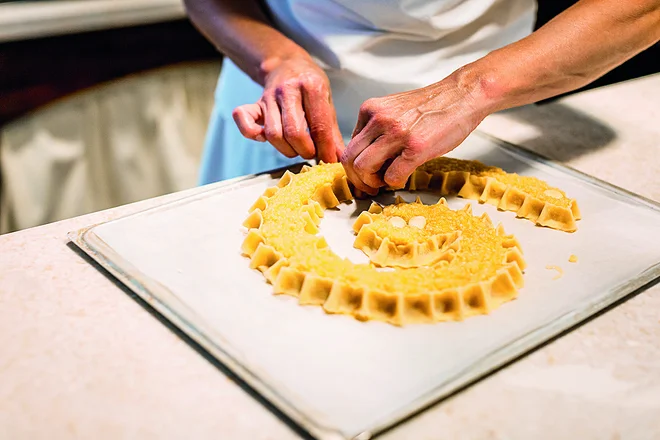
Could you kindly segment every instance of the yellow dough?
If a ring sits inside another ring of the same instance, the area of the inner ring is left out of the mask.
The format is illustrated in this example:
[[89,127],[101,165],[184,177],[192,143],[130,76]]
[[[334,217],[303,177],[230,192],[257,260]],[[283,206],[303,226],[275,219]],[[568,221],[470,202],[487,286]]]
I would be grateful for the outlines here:
[[[324,211],[352,198],[345,172],[341,164],[324,164],[305,168],[298,175],[286,172],[276,187],[269,188],[253,205],[243,225],[249,229],[241,251],[251,259],[250,266],[261,271],[277,293],[297,296],[300,304],[321,305],[326,312],[348,314],[360,320],[379,320],[398,325],[463,319],[469,316],[488,313],[503,303],[516,297],[523,284],[522,272],[525,266],[519,244],[513,236],[506,234],[501,226],[495,227],[487,216],[474,217],[469,206],[457,211],[450,209],[443,198],[435,205],[425,205],[420,202],[406,203],[399,199],[396,204],[384,207],[374,204],[369,211],[361,214],[353,227],[357,235],[355,245],[367,253],[373,264],[356,264],[335,254],[322,237],[316,235]],[[545,205],[569,209],[576,204],[562,194],[556,206],[545,199]],[[428,170],[443,170],[444,162],[436,160],[424,166]],[[462,170],[477,162],[451,160],[452,165]],[[538,191],[531,183],[525,189]],[[553,189],[542,183],[537,188]],[[388,267],[386,272],[376,266]]]
[[[442,216],[442,209],[423,205],[418,198],[414,204],[405,204],[401,198],[397,198],[396,207],[382,207],[373,202],[368,212],[362,212],[352,227],[357,235],[354,246],[364,252],[377,267],[410,267],[431,266],[451,261],[459,249],[460,230],[449,230]],[[446,205],[445,199],[441,199],[440,204]]]
[[546,268],[548,270],[553,270],[557,272],[557,273],[553,278],[553,280],[557,280],[563,277],[564,273],[563,269],[559,266],[555,265],[547,265]]
[[576,220],[580,220],[580,212],[576,201],[567,197],[560,189],[551,187],[545,182],[536,178],[506,172],[499,168],[485,165],[480,162],[441,157],[430,161],[418,168],[409,179],[407,186],[408,190],[435,189],[439,190],[441,195],[457,194],[458,196],[494,205],[501,210],[516,212],[516,216],[528,219],[539,225],[568,232],[577,230]]

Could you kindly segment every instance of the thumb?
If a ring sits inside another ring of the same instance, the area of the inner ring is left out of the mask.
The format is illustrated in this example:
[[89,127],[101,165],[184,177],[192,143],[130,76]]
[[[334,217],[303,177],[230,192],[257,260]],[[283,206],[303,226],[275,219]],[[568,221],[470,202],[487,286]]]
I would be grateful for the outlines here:
[[264,134],[263,121],[264,120],[262,107],[259,104],[256,103],[252,104],[245,104],[234,109],[232,116],[239,130],[244,137],[261,142],[265,142],[266,139]]

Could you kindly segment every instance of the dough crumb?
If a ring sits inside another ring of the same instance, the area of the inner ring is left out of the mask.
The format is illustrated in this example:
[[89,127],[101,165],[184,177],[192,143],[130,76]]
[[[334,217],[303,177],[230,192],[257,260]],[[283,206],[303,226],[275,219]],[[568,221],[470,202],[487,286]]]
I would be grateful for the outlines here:
[[576,255],[572,254],[572,256],[571,254],[568,260],[569,262],[574,263],[578,262],[578,257]]
[[553,279],[554,280],[556,280],[562,277],[564,273],[562,268],[556,265],[548,265],[547,264],[546,269],[550,270],[554,270],[558,272],[557,273]]

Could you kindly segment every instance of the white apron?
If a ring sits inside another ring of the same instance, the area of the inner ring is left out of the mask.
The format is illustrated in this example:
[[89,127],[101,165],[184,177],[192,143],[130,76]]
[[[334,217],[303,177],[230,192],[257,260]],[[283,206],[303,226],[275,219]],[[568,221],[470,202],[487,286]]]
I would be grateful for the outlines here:
[[[536,0],[265,0],[271,16],[279,30],[306,49],[325,70],[329,77],[340,130],[346,139],[352,132],[360,105],[368,98],[397,93],[425,86],[441,80],[460,67],[484,56],[491,51],[516,41],[531,33],[535,18]],[[301,158],[287,159],[267,143],[259,143],[242,138],[231,117],[231,112],[236,106],[257,101],[263,89],[253,82],[230,61],[225,61],[216,92],[216,102],[207,135],[200,179],[203,184],[251,173],[256,173],[298,162]]]

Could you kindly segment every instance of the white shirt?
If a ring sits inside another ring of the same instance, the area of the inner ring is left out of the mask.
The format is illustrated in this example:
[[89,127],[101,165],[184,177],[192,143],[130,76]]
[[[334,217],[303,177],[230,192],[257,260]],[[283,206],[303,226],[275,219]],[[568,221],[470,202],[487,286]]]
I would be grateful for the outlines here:
[[326,70],[332,84],[333,96],[340,127],[343,133],[351,133],[360,104],[370,97],[387,95],[425,86],[441,80],[460,67],[482,57],[491,51],[525,37],[532,31],[536,12],[536,0],[265,0],[273,19],[280,30],[311,53]]
[[[308,51],[325,69],[330,80],[339,127],[345,139],[349,139],[355,125],[360,105],[367,99],[419,88],[441,80],[460,67],[484,56],[489,52],[525,37],[532,31],[536,12],[536,0],[264,0],[277,28]],[[300,160],[286,158],[269,145],[242,138],[232,119],[232,110],[239,105],[256,102],[264,91],[229,60],[225,60],[216,92],[216,102],[207,137],[199,182],[205,183],[281,167]]]

